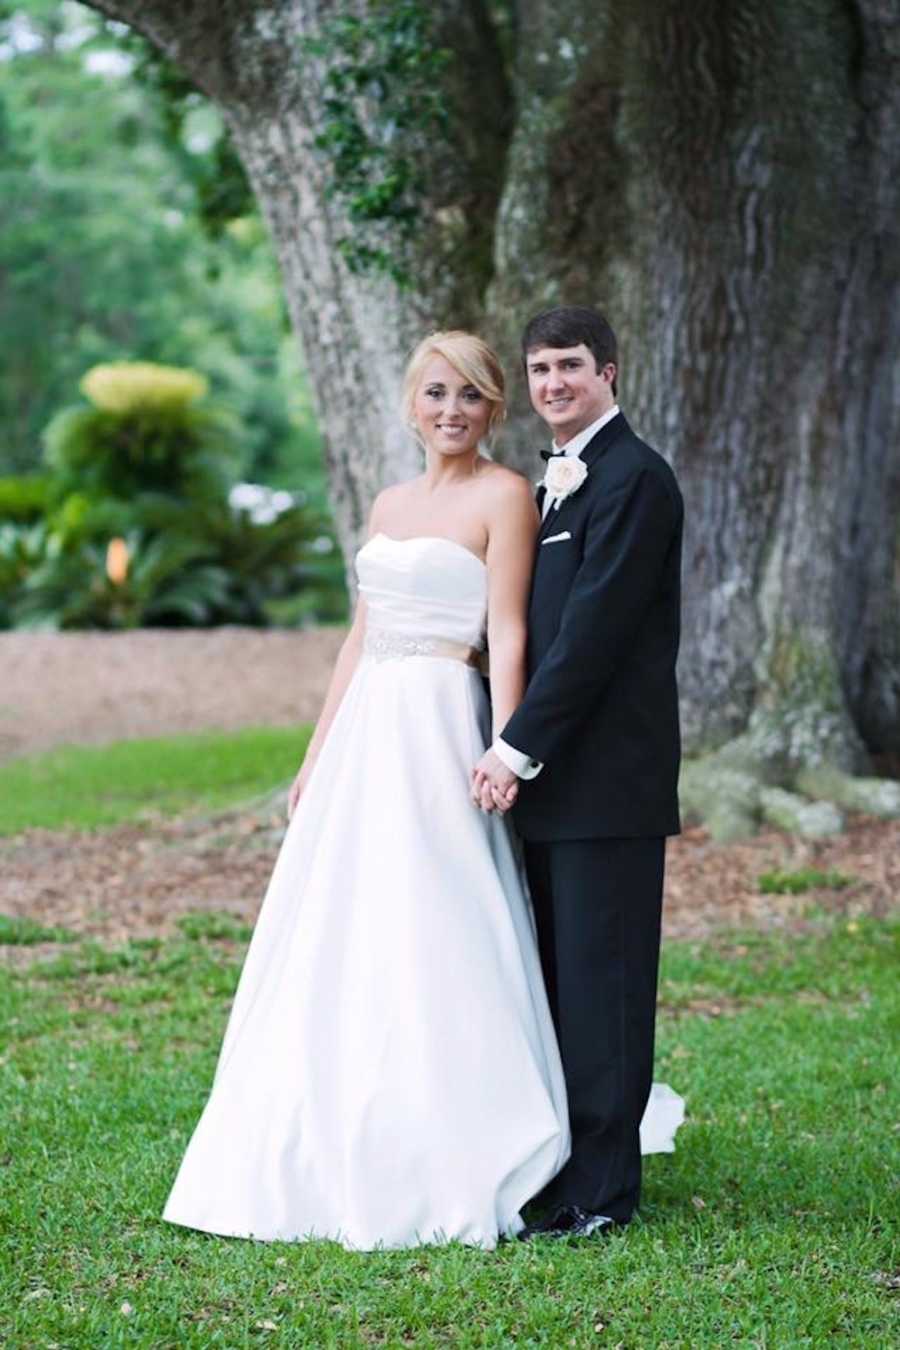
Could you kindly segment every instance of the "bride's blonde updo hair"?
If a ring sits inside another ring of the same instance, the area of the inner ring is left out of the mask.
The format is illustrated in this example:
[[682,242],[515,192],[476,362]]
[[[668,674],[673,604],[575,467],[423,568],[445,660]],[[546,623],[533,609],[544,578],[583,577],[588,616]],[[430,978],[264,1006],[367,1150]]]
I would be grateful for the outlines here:
[[424,338],[413,351],[406,368],[403,384],[402,408],[406,423],[415,429],[414,403],[424,367],[431,356],[436,354],[442,357],[469,383],[479,390],[491,405],[487,430],[489,437],[506,417],[505,384],[503,370],[495,353],[481,338],[459,329],[432,333]]

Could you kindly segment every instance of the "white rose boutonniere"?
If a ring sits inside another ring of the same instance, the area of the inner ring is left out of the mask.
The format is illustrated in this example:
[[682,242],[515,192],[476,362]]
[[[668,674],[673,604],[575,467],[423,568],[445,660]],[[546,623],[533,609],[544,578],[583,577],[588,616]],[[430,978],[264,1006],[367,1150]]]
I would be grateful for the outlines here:
[[553,507],[558,508],[561,501],[575,493],[584,483],[588,474],[587,464],[578,457],[559,455],[548,460],[545,474],[541,484],[545,489]]

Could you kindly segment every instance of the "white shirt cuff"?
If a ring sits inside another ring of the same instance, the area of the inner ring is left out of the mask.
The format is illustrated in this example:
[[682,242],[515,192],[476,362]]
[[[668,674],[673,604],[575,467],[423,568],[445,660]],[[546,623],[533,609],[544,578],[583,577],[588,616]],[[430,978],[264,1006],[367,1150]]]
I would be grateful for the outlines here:
[[491,747],[504,764],[521,779],[528,780],[537,776],[543,767],[543,763],[535,760],[526,754],[509,745],[502,738],[497,737]]

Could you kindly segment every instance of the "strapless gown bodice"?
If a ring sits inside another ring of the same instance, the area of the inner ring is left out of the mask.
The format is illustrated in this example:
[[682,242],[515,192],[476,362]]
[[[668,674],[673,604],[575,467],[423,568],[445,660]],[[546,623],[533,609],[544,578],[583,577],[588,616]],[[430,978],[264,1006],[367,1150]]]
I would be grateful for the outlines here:
[[449,538],[430,536],[396,539],[381,533],[374,535],[357,554],[356,567],[360,593],[366,601],[368,627],[404,637],[445,640],[483,649],[485,639],[487,604],[487,568],[473,552]]

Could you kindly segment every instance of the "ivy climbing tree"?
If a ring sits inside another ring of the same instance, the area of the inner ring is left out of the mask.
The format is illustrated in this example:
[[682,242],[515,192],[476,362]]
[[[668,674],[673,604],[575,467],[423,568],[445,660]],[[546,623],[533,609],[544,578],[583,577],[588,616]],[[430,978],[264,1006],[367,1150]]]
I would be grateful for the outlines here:
[[397,415],[400,374],[409,346],[432,325],[472,326],[499,345],[515,374],[513,410],[501,455],[532,475],[544,434],[528,411],[515,356],[520,324],[539,307],[574,300],[600,304],[620,331],[622,401],[634,425],[673,462],[686,497],[685,622],[680,676],[687,744],[707,757],[684,777],[684,798],[724,833],[745,828],[762,813],[812,831],[836,828],[841,807],[896,810],[898,793],[872,779],[872,755],[900,751],[900,582],[898,578],[900,271],[900,13],[884,0],[744,0],[718,5],[669,0],[347,0],[95,0],[95,8],[138,29],[219,106],[279,249],[288,301],[314,383],[342,540],[349,558],[377,489],[416,470],[416,449]]

